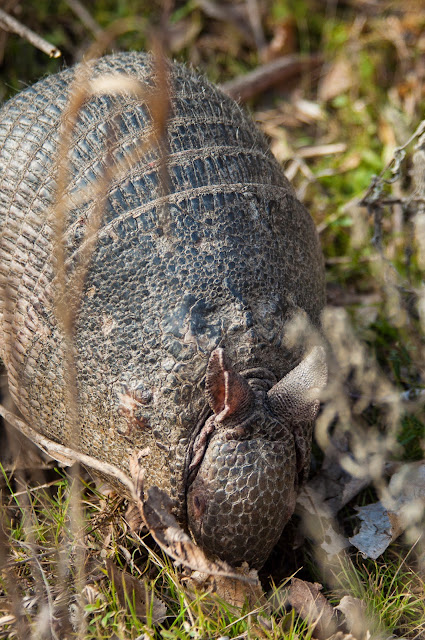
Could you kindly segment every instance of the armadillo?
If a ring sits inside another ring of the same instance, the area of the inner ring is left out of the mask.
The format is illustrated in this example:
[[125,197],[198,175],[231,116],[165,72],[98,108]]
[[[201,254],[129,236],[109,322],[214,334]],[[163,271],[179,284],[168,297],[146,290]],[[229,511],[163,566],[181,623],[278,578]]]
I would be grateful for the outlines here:
[[[318,328],[324,301],[324,265],[315,225],[270,151],[262,134],[236,102],[184,65],[167,64],[170,105],[165,145],[152,145],[134,157],[153,130],[155,115],[149,102],[127,91],[106,90],[86,98],[78,112],[68,153],[66,243],[68,276],[83,248],[84,231],[97,203],[90,189],[115,162],[119,170],[109,172],[102,218],[86,277],[74,331],[78,393],[78,448],[84,453],[127,470],[132,451],[147,451],[145,487],[158,486],[169,494],[179,522],[211,557],[220,557],[235,566],[245,561],[255,568],[263,565],[293,512],[298,489],[308,474],[313,425],[319,405],[317,390],[325,384],[326,368],[322,347],[314,347],[306,356],[286,346],[285,324],[299,312]],[[22,414],[37,432],[59,443],[68,444],[71,438],[64,380],[66,349],[54,306],[56,280],[52,216],[57,198],[57,157],[64,117],[78,66],[41,80],[9,100],[0,111],[0,193],[2,305],[0,318],[1,356],[6,368],[11,394]],[[155,63],[149,54],[131,52],[109,55],[95,62],[91,79],[123,73],[151,89],[155,84]],[[164,192],[164,165],[168,176]]]

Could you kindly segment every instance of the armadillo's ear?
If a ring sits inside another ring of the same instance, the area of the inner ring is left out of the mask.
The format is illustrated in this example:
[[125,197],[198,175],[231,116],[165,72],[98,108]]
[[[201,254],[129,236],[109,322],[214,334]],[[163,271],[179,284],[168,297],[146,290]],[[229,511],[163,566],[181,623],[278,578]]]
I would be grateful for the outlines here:
[[216,422],[220,422],[227,417],[237,415],[243,415],[249,408],[254,399],[254,393],[246,380],[238,373],[234,371],[222,348],[217,348],[212,352],[207,366],[205,392],[207,401],[216,415]]
[[268,392],[268,400],[273,411],[283,419],[298,422],[309,422],[315,420],[319,407],[320,390],[327,384],[327,367],[324,347],[317,346],[313,348],[300,364],[291,371]]

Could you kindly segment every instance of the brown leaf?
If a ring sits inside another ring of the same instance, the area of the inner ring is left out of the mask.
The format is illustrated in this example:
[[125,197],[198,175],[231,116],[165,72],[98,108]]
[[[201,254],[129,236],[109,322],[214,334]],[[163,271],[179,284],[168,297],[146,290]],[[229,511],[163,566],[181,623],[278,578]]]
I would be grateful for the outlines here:
[[327,72],[323,77],[320,83],[319,90],[319,99],[325,102],[331,100],[351,88],[354,81],[352,67],[348,60],[345,58],[339,58],[331,65]]
[[106,567],[108,576],[114,585],[118,600],[122,608],[129,609],[133,607],[136,614],[139,619],[146,622],[149,613],[152,609],[152,624],[158,624],[163,622],[166,616],[166,607],[164,603],[154,595],[145,582],[140,580],[126,571],[122,571],[115,565],[111,559],[106,559]]
[[337,623],[333,607],[328,602],[324,596],[320,592],[323,586],[318,583],[311,583],[293,577],[288,594],[288,600],[291,605],[301,617],[305,621],[314,626],[314,636],[321,640],[326,640],[331,634],[336,633]]
[[241,609],[246,603],[250,610],[256,607],[265,605],[266,601],[264,593],[258,578],[257,571],[249,568],[248,564],[244,563],[242,566],[234,570],[237,576],[236,578],[221,576],[213,576],[199,572],[194,572],[187,582],[188,585],[204,591],[209,590],[217,595],[235,608]]
[[129,464],[129,468],[131,477],[133,481],[135,490],[138,496],[143,500],[143,491],[144,473],[145,475],[143,464],[144,458],[149,455],[149,447],[144,449],[133,453],[134,454],[130,457]]
[[131,502],[128,505],[125,515],[125,518],[131,530],[134,532],[140,531],[144,527],[144,522],[138,506]]

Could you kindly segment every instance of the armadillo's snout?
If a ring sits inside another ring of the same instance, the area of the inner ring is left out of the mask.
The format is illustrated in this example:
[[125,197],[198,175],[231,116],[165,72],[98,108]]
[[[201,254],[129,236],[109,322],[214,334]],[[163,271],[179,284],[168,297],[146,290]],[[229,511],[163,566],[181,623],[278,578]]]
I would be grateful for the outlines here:
[[294,486],[295,458],[291,448],[285,447],[282,442],[273,442],[263,439],[241,440],[225,440],[218,434],[210,442],[195,479],[188,490],[188,506],[189,526],[198,544],[209,553],[226,560],[233,565],[238,565],[245,561],[252,567],[260,567],[265,561],[279,538],[286,523],[292,514],[295,505],[296,491]]
[[221,348],[211,352],[206,374],[206,398],[213,412],[194,442],[192,462],[189,467],[189,485],[187,493],[187,506],[189,527],[199,545],[208,552],[236,565],[245,561],[254,567],[261,567],[267,558],[294,510],[299,481],[308,474],[311,440],[311,428],[319,407],[318,392],[326,383],[327,372],[324,350],[316,346],[303,361],[270,389],[266,395],[260,384],[257,390],[255,380],[251,384],[232,368]]

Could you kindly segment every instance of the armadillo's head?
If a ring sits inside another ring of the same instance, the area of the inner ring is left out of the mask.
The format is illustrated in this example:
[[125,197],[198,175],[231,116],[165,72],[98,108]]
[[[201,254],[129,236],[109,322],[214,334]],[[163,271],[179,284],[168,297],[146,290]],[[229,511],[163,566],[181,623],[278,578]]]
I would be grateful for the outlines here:
[[207,421],[196,441],[190,469],[187,502],[189,526],[198,544],[208,552],[237,566],[246,560],[252,567],[259,567],[264,563],[280,536],[285,525],[293,513],[299,482],[308,472],[310,454],[312,425],[319,406],[318,395],[327,378],[324,350],[317,346],[299,365],[268,391],[251,376],[244,377],[233,370],[222,349],[216,349],[210,357],[206,378],[206,397],[214,413]]

